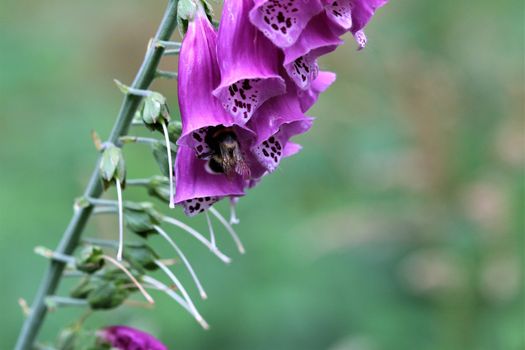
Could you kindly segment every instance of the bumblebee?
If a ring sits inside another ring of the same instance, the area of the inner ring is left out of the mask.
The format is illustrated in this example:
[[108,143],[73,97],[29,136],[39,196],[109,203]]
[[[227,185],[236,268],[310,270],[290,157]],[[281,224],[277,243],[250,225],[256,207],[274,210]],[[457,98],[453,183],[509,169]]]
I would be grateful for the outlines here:
[[231,180],[237,173],[246,179],[250,177],[250,170],[245,160],[238,140],[233,128],[231,127],[217,126],[209,129],[206,135],[205,140],[211,151],[205,156],[209,159],[208,166],[210,170],[216,173],[223,173]]

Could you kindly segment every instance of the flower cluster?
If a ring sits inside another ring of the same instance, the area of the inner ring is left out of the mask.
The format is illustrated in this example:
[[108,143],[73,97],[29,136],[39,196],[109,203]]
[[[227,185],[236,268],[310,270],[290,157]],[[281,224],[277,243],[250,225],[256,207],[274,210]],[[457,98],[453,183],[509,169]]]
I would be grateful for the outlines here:
[[183,206],[187,215],[192,216],[204,211],[222,198],[236,198],[244,195],[246,190],[259,182],[262,177],[276,169],[282,159],[298,152],[302,148],[290,139],[309,130],[314,119],[304,114],[317,100],[318,96],[335,81],[335,73],[320,71],[317,61],[319,57],[332,51],[342,44],[341,35],[350,31],[361,49],[367,44],[363,29],[377,8],[385,4],[386,0],[225,0],[218,31],[210,23],[202,6],[198,6],[194,18],[189,22],[180,53],[178,77],[179,83],[178,96],[181,114],[182,130],[175,165],[176,190],[174,202]]

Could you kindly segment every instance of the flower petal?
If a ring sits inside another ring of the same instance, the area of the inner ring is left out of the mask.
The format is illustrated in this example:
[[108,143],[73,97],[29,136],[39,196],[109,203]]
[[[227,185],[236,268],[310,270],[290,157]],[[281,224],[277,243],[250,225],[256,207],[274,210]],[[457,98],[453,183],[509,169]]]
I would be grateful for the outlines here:
[[258,30],[250,22],[248,16],[250,11],[253,7],[253,0],[225,0],[220,24],[217,42],[218,61],[221,75],[221,83],[213,93],[222,103],[225,109],[233,115],[237,123],[244,124],[249,120],[257,108],[269,98],[285,93],[285,83],[278,73],[279,59],[278,49]]
[[354,34],[363,29],[368,23],[374,14],[377,9],[385,5],[389,0],[351,0],[352,23],[351,32]]
[[284,152],[285,147],[291,137],[305,132],[311,127],[313,119],[304,115],[300,107],[299,101],[292,86],[287,94],[273,98],[260,108],[256,115],[250,123],[250,127],[257,133],[257,141],[252,148],[252,152],[260,163],[270,172],[276,169],[285,153]]
[[[199,8],[194,19],[189,22],[188,29],[183,41],[179,57],[178,84],[178,98],[181,114],[182,134],[177,144],[185,144],[195,147],[199,146],[206,147],[203,136],[207,127],[219,125],[231,126],[235,121],[222,107],[220,103],[210,92],[219,84],[220,76],[216,55],[216,32],[208,20],[203,10]],[[200,135],[202,139],[200,143],[196,135]]]
[[325,4],[325,10],[327,15],[329,19],[333,22],[339,27],[346,31],[350,30],[352,26],[352,15],[351,6],[352,0],[322,0]]
[[255,7],[250,12],[250,21],[260,30],[277,46],[282,48],[291,46],[296,41],[311,18],[322,11],[323,7],[320,0],[255,0]]
[[360,49],[365,48],[367,40],[363,30],[374,14],[376,10],[386,4],[389,0],[323,0],[325,7],[325,11],[328,17],[336,25],[332,29],[337,35],[341,35],[348,31],[352,33]]
[[298,153],[302,150],[302,146],[296,143],[290,142],[288,142],[285,146],[283,153],[283,157],[286,158],[286,157],[290,157]]
[[344,42],[330,30],[330,24],[326,15],[323,13],[313,18],[306,27],[297,41],[290,47],[283,49],[285,57],[284,60],[284,67],[288,74],[300,89],[308,89],[310,85],[317,77],[319,70],[317,62],[317,58],[334,50]]
[[298,97],[302,111],[305,112],[309,110],[313,106],[317,100],[320,94],[326,90],[336,79],[336,74],[331,72],[325,71],[320,71],[316,79],[312,83],[308,90],[298,90]]

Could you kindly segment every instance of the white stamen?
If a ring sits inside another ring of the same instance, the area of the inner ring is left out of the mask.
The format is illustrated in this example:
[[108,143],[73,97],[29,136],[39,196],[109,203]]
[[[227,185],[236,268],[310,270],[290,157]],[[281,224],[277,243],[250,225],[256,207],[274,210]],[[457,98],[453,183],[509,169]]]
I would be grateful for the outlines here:
[[173,282],[180,292],[188,304],[189,308],[193,311],[194,316],[199,323],[204,327],[202,328],[208,329],[209,327],[205,320],[202,317],[197,310],[191,299],[189,295],[181,283],[178,279],[169,268],[157,260],[155,262],[166,274]]
[[167,233],[160,227],[155,225],[154,227],[157,232],[172,246],[180,257],[183,262],[188,270],[198,289],[200,294],[203,299],[207,299],[207,295],[202,286],[191,265],[179,247],[175,243]]
[[161,282],[149,276],[143,276],[144,281],[150,284],[159,290],[164,292],[173,299],[194,317],[204,329],[208,329],[210,327],[207,323],[199,314],[195,314],[186,301],[174,291],[170,288]]
[[115,179],[116,185],[117,196],[118,202],[118,210],[119,240],[119,244],[117,254],[117,260],[122,262],[124,240],[123,233],[124,228],[123,227],[123,209],[122,192],[120,180],[117,178]]
[[232,225],[236,225],[240,223],[240,221],[236,214],[236,206],[237,200],[235,199],[230,199],[230,204],[229,202],[230,208],[230,216],[229,223]]
[[169,176],[170,198],[169,205],[170,209],[175,207],[174,202],[174,196],[173,175],[173,170],[174,172],[172,161],[172,155],[170,143],[169,136],[165,121],[163,120],[161,124],[162,126],[165,138],[167,152],[169,171]]
[[209,215],[207,211],[205,211],[205,214],[209,231],[210,235],[210,243],[213,248],[216,248],[216,240],[214,231]]
[[229,233],[234,241],[240,253],[242,254],[246,253],[243,245],[239,237],[233,228],[228,222],[215,208],[211,207],[208,210],[219,220]]
[[191,235],[198,240],[203,244],[222,261],[225,263],[230,263],[232,259],[223,254],[217,247],[213,247],[209,241],[201,234],[197,231],[191,227],[176,219],[170,217],[164,216],[163,219],[164,222],[171,224],[180,228]]
[[144,275],[143,278],[144,282],[148,283],[149,284],[156,289],[164,292],[167,294],[179,304],[187,311],[191,314],[193,315],[193,313],[184,299],[174,291],[170,288],[161,282],[157,280],[152,277]]
[[144,288],[126,267],[116,260],[109,256],[103,254],[103,258],[111,263],[124,272],[137,287],[142,294],[143,294],[145,298],[150,304],[154,304],[154,300],[153,299],[147,292]]

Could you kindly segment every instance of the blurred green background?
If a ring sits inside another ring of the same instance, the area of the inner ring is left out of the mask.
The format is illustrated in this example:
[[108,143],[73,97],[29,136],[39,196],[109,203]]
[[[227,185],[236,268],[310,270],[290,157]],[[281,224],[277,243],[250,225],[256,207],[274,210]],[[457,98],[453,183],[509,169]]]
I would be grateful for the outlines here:
[[[478,349],[505,350],[524,349],[523,302],[524,142],[523,2],[517,1],[435,1],[395,0],[378,12],[368,29],[369,47],[360,53],[351,39],[335,53],[322,60],[322,67],[337,72],[339,80],[325,93],[310,114],[318,118],[312,132],[299,138],[305,149],[298,156],[285,160],[279,170],[240,201],[238,230],[248,250],[241,257],[216,223],[221,245],[235,260],[227,267],[184,234],[170,228],[193,263],[210,297],[197,303],[212,329],[204,332],[178,305],[161,295],[154,310],[123,306],[113,312],[99,313],[88,320],[89,327],[118,323],[134,325],[153,332],[173,349],[286,350]],[[55,247],[72,213],[72,200],[82,192],[97,156],[89,135],[92,128],[107,137],[122,97],[112,80],[131,81],[163,11],[164,1],[115,0],[103,1],[26,1],[0,1],[0,252],[0,349],[12,349],[23,319],[17,298],[32,300],[47,262],[31,252],[36,245]],[[146,146],[130,145],[125,149],[130,177],[142,177],[159,172]],[[50,314],[41,335],[44,342],[54,340],[60,327],[75,320],[81,311],[62,308]],[[85,233],[113,238],[117,235],[115,219],[95,218]],[[167,95],[173,109],[177,108],[175,83],[161,80],[154,87]],[[144,192],[132,188],[124,196],[134,199],[144,198]],[[204,218],[183,220],[204,231]],[[154,243],[167,257],[174,254],[158,239]],[[196,299],[196,294],[180,265],[177,269]],[[176,60],[168,57],[163,68],[174,69]],[[183,218],[179,209],[173,215]]]

